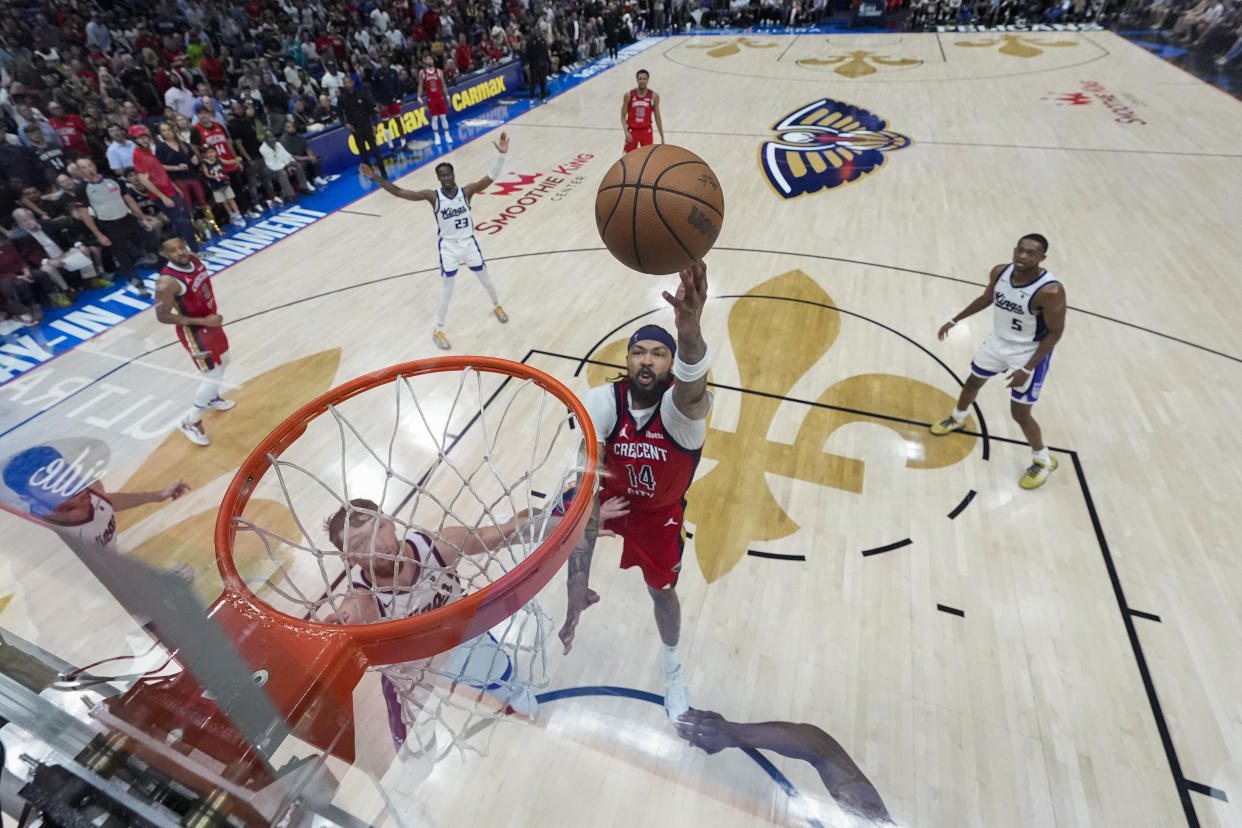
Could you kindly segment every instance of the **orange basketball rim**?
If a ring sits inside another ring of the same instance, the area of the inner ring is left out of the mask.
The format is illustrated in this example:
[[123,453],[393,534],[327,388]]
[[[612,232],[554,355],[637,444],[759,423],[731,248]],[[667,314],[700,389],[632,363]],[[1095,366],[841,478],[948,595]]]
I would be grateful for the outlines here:
[[[216,557],[225,590],[207,612],[229,637],[280,714],[301,739],[350,763],[354,758],[351,697],[366,668],[430,657],[496,626],[534,597],[565,562],[589,520],[597,477],[597,442],[586,410],[572,392],[552,376],[524,364],[498,358],[475,356],[450,356],[403,363],[352,380],[307,403],[280,424],[252,450],[234,476],[223,499],[215,526]],[[468,369],[533,383],[566,407],[582,433],[585,458],[578,487],[561,520],[542,543],[507,573],[472,593],[439,608],[416,615],[369,624],[343,626],[295,617],[271,607],[249,589],[234,563],[233,545],[237,524],[258,481],[278,456],[304,433],[307,424],[344,400],[404,378]],[[206,694],[186,671],[172,681],[155,687],[138,683],[112,706],[115,716],[140,722],[152,737],[179,729],[188,742],[234,769],[233,781],[251,789],[266,776],[247,744],[217,709],[202,711]],[[187,721],[188,713],[199,709],[195,724]]]

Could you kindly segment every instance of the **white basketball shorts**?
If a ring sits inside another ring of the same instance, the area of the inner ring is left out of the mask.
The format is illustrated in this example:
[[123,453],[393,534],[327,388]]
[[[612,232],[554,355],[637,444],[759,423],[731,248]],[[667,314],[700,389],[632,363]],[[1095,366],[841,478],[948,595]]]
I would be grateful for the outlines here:
[[463,264],[473,270],[479,270],[483,268],[485,263],[476,239],[472,236],[464,239],[440,239],[438,244],[440,261],[442,273],[446,276],[452,277]]
[[[1038,348],[1039,342],[1013,343],[998,337],[993,333],[988,336],[980,346],[972,359],[971,370],[974,375],[986,380],[999,373],[1006,373],[1018,369],[1024,369],[1027,363]],[[1026,382],[1021,386],[1011,389],[1011,400],[1028,405],[1037,401],[1050,365],[1051,353],[1048,353],[1029,375]]]

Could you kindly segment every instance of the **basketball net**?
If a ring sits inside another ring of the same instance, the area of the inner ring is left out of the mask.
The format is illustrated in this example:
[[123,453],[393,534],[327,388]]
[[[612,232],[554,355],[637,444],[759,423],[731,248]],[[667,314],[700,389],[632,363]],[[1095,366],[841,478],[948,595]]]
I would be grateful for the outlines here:
[[[232,516],[232,559],[248,590],[265,606],[307,621],[358,626],[447,613],[459,623],[463,607],[541,548],[558,523],[584,468],[582,430],[565,401],[534,376],[508,376],[472,364],[458,370],[404,376],[328,404],[293,439],[264,454],[266,470],[250,482],[244,509]],[[443,652],[415,657],[370,659],[370,670],[378,672],[389,725],[397,752],[435,761],[454,751],[486,753],[493,724],[503,718],[527,720],[534,714],[535,692],[548,684],[546,643],[553,621],[534,598],[509,597],[515,604],[497,625],[468,621]],[[325,519],[344,509],[339,525],[346,554],[329,540]],[[387,532],[395,533],[397,545],[384,545]]]

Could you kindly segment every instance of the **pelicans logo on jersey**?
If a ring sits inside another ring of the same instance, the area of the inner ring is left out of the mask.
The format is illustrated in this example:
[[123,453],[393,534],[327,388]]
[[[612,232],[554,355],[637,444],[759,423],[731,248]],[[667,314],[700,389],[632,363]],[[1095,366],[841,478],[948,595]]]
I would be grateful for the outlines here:
[[911,143],[910,138],[888,130],[886,121],[862,108],[825,98],[809,104],[786,116],[773,126],[778,138],[763,143],[760,148],[760,166],[774,190],[781,196],[788,199],[849,183],[873,172],[885,163],[887,152],[905,148]]

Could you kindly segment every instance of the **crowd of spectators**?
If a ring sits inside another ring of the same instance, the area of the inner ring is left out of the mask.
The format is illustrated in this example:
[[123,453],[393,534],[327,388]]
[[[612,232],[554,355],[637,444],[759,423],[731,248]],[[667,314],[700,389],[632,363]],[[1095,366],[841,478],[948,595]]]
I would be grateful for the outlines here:
[[1201,57],[1212,58],[1218,67],[1242,62],[1242,0],[908,0],[907,29],[916,30],[949,24],[991,27],[996,26],[1096,22],[1104,27],[1162,32],[1167,41]]
[[1096,22],[1106,10],[1109,0],[910,0],[906,24],[908,29],[916,31],[940,25],[970,25],[983,27],[1012,26],[1022,27],[1039,24],[1047,25]]
[[[428,55],[449,81],[519,55],[544,60],[544,72],[557,73],[631,42],[657,11],[592,0],[571,0],[552,7],[535,0],[142,0],[119,2],[81,0],[4,0],[0,10],[0,314],[34,323],[45,308],[68,306],[82,289],[124,279],[145,294],[136,267],[154,263],[160,238],[178,234],[193,247],[227,221],[239,226],[326,183],[306,138],[341,121],[340,98],[347,85],[363,91],[376,110],[388,110],[416,93],[419,67]],[[661,28],[668,26],[662,0],[655,0]]]
[[1150,29],[1164,32],[1170,42],[1200,56],[1213,59],[1217,66],[1240,65],[1242,56],[1242,3],[1237,0],[1131,0],[1122,8],[1118,23],[1128,28]]

